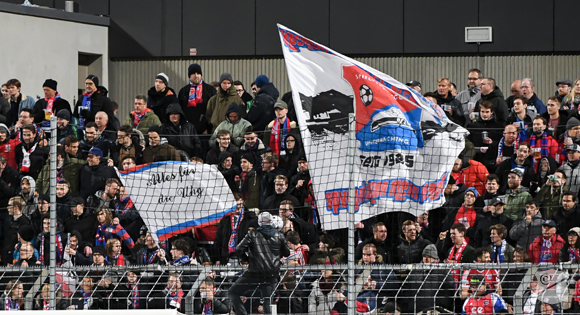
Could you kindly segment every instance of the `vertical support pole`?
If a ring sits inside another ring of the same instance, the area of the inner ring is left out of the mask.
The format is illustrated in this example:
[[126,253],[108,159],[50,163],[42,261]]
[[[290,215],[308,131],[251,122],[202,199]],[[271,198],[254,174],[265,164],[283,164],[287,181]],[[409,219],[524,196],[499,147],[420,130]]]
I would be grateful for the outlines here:
[[349,182],[348,215],[348,297],[348,315],[356,315],[356,296],[357,292],[355,292],[355,249],[356,247],[355,236],[355,164],[356,140],[355,136],[356,124],[356,118],[354,113],[349,113],[349,129],[348,152],[347,161],[349,169]]
[[50,119],[50,140],[49,144],[50,150],[50,172],[49,180],[50,186],[49,190],[50,194],[50,252],[49,273],[50,295],[49,305],[51,310],[56,310],[56,261],[56,225],[57,221],[56,210],[56,191],[57,159],[57,119],[56,115],[52,115]]

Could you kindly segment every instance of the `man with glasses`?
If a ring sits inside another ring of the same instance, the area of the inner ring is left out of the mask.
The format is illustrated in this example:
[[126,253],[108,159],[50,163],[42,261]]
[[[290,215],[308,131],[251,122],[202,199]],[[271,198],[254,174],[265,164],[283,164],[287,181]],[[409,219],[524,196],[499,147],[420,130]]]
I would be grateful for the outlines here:
[[481,70],[474,68],[468,71],[468,80],[467,89],[462,91],[457,94],[456,98],[461,104],[463,108],[463,112],[465,116],[466,121],[474,121],[469,117],[472,112],[477,102],[481,97],[480,87],[481,83]]
[[[218,164],[219,158],[221,152],[228,152],[232,154],[232,156],[236,156],[239,149],[236,145],[232,143],[232,134],[227,129],[222,129],[217,131],[215,140],[214,140],[217,144],[212,147],[207,153],[205,163],[210,164]],[[239,165],[238,159],[232,161],[234,165]]]
[[24,198],[18,196],[10,198],[7,207],[9,218],[4,228],[2,253],[1,260],[2,265],[12,264],[13,258],[13,254],[15,246],[18,242],[18,230],[23,226],[30,226],[31,224],[30,220],[22,214],[25,204]]
[[143,149],[139,141],[138,137],[134,135],[133,128],[129,125],[122,125],[117,132],[117,142],[111,149],[111,158],[114,164],[118,166],[120,170],[121,169],[125,169],[121,164],[126,156],[133,156],[137,164],[141,164]]
[[246,104],[251,101],[253,100],[253,96],[251,95],[246,91],[242,82],[238,80],[234,81],[234,87],[235,85],[236,92],[241,99],[243,100],[244,104]]

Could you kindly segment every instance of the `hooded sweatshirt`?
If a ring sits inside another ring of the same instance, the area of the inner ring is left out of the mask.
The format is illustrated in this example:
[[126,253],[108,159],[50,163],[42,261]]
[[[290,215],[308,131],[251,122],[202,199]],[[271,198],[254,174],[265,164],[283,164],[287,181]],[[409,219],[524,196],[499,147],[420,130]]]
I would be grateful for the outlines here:
[[[223,129],[229,131],[231,134],[231,142],[240,148],[244,143],[244,130],[248,127],[253,125],[250,122],[243,118],[240,111],[240,107],[233,101],[229,106],[226,112],[225,116],[225,120],[220,123],[216,128],[209,141],[210,146],[212,147],[216,146],[217,132]],[[237,113],[239,117],[238,121],[234,123],[229,120],[229,114],[234,112]]]
[[[167,107],[165,120],[162,126],[162,133],[167,139],[168,143],[178,150],[185,151],[189,157],[198,156],[198,157],[202,156],[201,142],[196,132],[195,126],[189,122],[188,122],[180,105],[175,102]],[[179,114],[180,116],[179,124],[176,125],[171,122],[169,118],[170,114]]]
[[36,210],[37,206],[37,199],[38,197],[36,193],[36,181],[30,176],[25,176],[21,178],[20,185],[22,188],[22,184],[25,179],[29,181],[30,187],[30,191],[28,195],[26,197],[21,191],[20,196],[24,198],[26,204],[22,212],[22,214],[30,218],[32,214]]
[[[217,127],[219,124],[225,120],[225,115],[227,111],[229,106],[232,102],[238,104],[236,105],[244,104],[243,100],[238,96],[233,84],[226,92],[219,86],[218,93],[209,100],[207,105],[206,116],[213,128]],[[246,118],[246,113],[243,107],[238,106],[241,117]]]

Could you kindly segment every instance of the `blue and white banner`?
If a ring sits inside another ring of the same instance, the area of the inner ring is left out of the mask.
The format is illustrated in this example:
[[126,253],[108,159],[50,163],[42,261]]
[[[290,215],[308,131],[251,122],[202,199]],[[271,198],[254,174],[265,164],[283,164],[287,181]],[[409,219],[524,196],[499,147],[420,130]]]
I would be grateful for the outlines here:
[[467,131],[449,121],[441,108],[425,99],[421,95],[389,76],[369,66],[342,55],[283,26],[278,24],[280,37],[298,120],[303,138],[318,207],[324,229],[329,230],[347,227],[348,192],[350,176],[347,162],[348,150],[349,113],[356,113],[356,138],[355,169],[353,177],[355,184],[355,215],[357,222],[389,211],[405,211],[416,215],[439,206],[444,202],[443,192],[455,159],[464,147],[464,136]]
[[225,215],[233,211],[236,206],[231,190],[220,172],[213,165],[171,161],[166,161],[137,166],[134,170],[120,171],[120,178],[145,223],[154,237],[162,241],[172,237],[172,236],[190,231],[193,227],[201,227],[217,223]]

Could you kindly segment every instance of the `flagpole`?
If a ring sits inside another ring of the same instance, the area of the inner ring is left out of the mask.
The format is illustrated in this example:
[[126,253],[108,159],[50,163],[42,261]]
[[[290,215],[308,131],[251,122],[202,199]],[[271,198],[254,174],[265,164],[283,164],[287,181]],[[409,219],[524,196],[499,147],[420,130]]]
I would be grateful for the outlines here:
[[56,115],[52,115],[50,119],[50,130],[51,132],[49,145],[50,151],[50,157],[49,161],[50,165],[49,169],[50,195],[50,245],[49,280],[50,287],[49,300],[49,305],[51,310],[56,310],[56,261],[57,257],[56,250],[56,227],[57,223],[56,206],[56,200],[57,154],[57,119]]
[[355,160],[356,140],[355,136],[356,124],[356,118],[354,113],[349,113],[349,131],[348,154],[347,162],[349,166],[349,174],[348,223],[348,297],[348,315],[355,315],[356,305],[356,296],[357,292],[355,292],[355,273],[354,269],[355,267],[355,227],[354,229],[355,221],[355,168],[354,164]]

